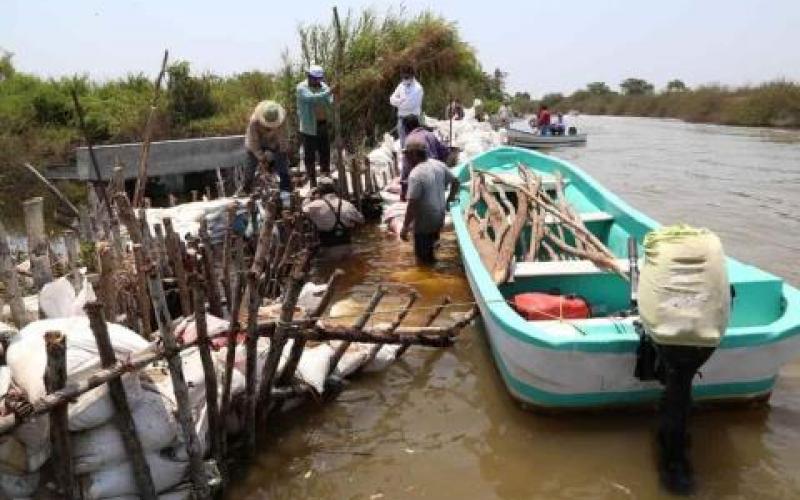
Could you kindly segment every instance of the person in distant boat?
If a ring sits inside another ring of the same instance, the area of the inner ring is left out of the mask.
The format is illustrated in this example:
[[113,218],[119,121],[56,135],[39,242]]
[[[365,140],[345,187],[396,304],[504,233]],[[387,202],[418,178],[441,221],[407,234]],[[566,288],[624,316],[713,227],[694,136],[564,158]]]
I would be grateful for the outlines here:
[[[408,241],[409,234],[413,229],[414,249],[417,260],[425,265],[435,262],[434,245],[438,240],[444,222],[447,205],[456,198],[460,185],[458,180],[444,163],[428,157],[428,146],[422,139],[415,137],[407,141],[403,152],[411,167],[411,172],[408,178],[408,187],[407,194],[408,202],[400,236],[403,241]],[[445,198],[445,192],[449,188],[449,194]]]
[[[450,154],[450,149],[440,141],[435,133],[420,125],[419,118],[413,114],[404,118],[403,125],[406,135],[406,141],[412,138],[418,139],[426,144],[428,157],[446,163]],[[410,163],[404,155],[402,160],[401,181],[401,201],[406,201],[407,183],[408,177],[411,171],[411,167]]]
[[414,75],[414,70],[410,66],[401,69],[401,81],[396,88],[390,97],[390,104],[396,108],[397,116],[397,130],[401,148],[405,143],[405,132],[402,123],[402,119],[407,116],[412,115],[421,116],[422,104],[424,93],[423,87],[416,79]]
[[503,128],[507,128],[510,124],[512,114],[510,106],[504,103],[499,107],[497,115],[498,117],[498,126]]
[[335,246],[350,243],[352,230],[357,226],[364,223],[364,217],[352,203],[339,197],[333,178],[321,176],[318,182],[318,187],[312,192],[312,199],[304,204],[303,209],[317,229],[321,245],[326,246]]
[[550,135],[551,131],[551,115],[546,105],[542,105],[537,115],[537,127],[539,131],[540,135]]
[[242,188],[243,192],[248,194],[252,191],[255,178],[258,171],[266,172],[271,169],[277,173],[280,179],[280,190],[285,191],[291,191],[292,187],[289,175],[286,134],[283,126],[285,118],[285,109],[275,101],[266,100],[260,102],[256,107],[249,120],[245,133],[245,148],[247,153],[244,184]]
[[445,119],[462,120],[465,115],[463,106],[458,98],[454,98],[456,99],[452,99],[446,108],[445,115]]
[[560,136],[564,135],[565,131],[565,127],[563,114],[561,112],[557,112],[556,116],[556,120],[555,124],[551,126],[552,135],[556,135]]
[[330,174],[330,142],[328,128],[328,123],[332,116],[332,105],[334,97],[334,92],[324,81],[324,72],[322,67],[317,65],[311,65],[307,72],[307,79],[299,83],[296,88],[296,100],[299,130],[303,141],[304,161],[306,172],[312,187],[316,186],[316,162],[319,161],[320,169],[324,174]]

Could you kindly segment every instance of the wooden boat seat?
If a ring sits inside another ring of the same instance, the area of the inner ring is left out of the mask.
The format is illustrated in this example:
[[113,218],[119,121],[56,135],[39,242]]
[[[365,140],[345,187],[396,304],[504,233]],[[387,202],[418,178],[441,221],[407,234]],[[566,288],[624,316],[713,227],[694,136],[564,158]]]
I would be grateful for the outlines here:
[[[514,278],[546,277],[561,276],[572,276],[611,273],[611,271],[597,267],[594,263],[588,260],[577,260],[575,261],[549,261],[517,262],[514,267]],[[627,259],[617,259],[617,263],[624,272],[628,272],[629,266]]]
[[[589,212],[581,213],[580,217],[584,224],[596,222],[613,222],[614,216],[606,212],[600,211],[593,212]],[[554,224],[560,220],[551,214],[547,214],[545,220],[546,224]]]
[[[487,181],[487,186],[490,192],[495,192],[502,190],[507,192],[514,191],[514,186],[521,186],[522,184],[521,178],[518,173],[514,172],[497,173],[496,175],[501,178],[503,182],[495,180],[488,176],[486,177]],[[556,188],[556,176],[549,174],[541,174],[543,188],[548,191],[554,191]],[[569,183],[569,179],[565,178],[562,181],[565,186]]]

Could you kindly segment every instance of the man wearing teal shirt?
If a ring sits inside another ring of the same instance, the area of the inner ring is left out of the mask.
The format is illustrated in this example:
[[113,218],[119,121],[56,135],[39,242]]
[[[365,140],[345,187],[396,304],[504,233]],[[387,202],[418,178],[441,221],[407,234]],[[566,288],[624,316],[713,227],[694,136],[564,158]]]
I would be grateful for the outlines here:
[[324,82],[324,73],[322,67],[312,64],[307,71],[307,80],[299,83],[296,88],[296,95],[299,130],[303,140],[304,158],[304,163],[308,177],[312,187],[316,187],[316,162],[319,161],[321,171],[325,174],[330,174],[330,143],[328,129],[328,122],[332,114],[333,93],[329,86]]

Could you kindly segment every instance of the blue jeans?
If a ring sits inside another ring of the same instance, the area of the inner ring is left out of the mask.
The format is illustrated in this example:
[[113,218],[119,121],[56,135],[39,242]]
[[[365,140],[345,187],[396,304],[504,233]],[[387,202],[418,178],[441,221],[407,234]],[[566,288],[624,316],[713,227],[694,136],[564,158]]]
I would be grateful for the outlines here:
[[[281,191],[292,191],[292,187],[288,165],[288,155],[284,152],[278,152],[272,151],[273,155],[273,159],[271,165],[274,170],[278,175],[280,180],[279,184]],[[245,193],[251,193],[258,168],[258,160],[252,152],[248,151],[246,164],[244,186],[243,188]]]

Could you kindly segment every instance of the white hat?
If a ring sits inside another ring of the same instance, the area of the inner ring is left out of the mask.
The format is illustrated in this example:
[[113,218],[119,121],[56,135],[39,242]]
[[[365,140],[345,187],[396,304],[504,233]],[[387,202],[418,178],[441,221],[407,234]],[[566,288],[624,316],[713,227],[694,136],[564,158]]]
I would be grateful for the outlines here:
[[284,108],[277,102],[270,100],[266,100],[260,102],[255,109],[254,114],[262,125],[268,128],[277,128],[283,123],[286,114]]
[[320,79],[324,77],[324,72],[323,68],[319,65],[315,64],[311,64],[313,65],[310,65],[307,72],[310,77],[316,78]]

